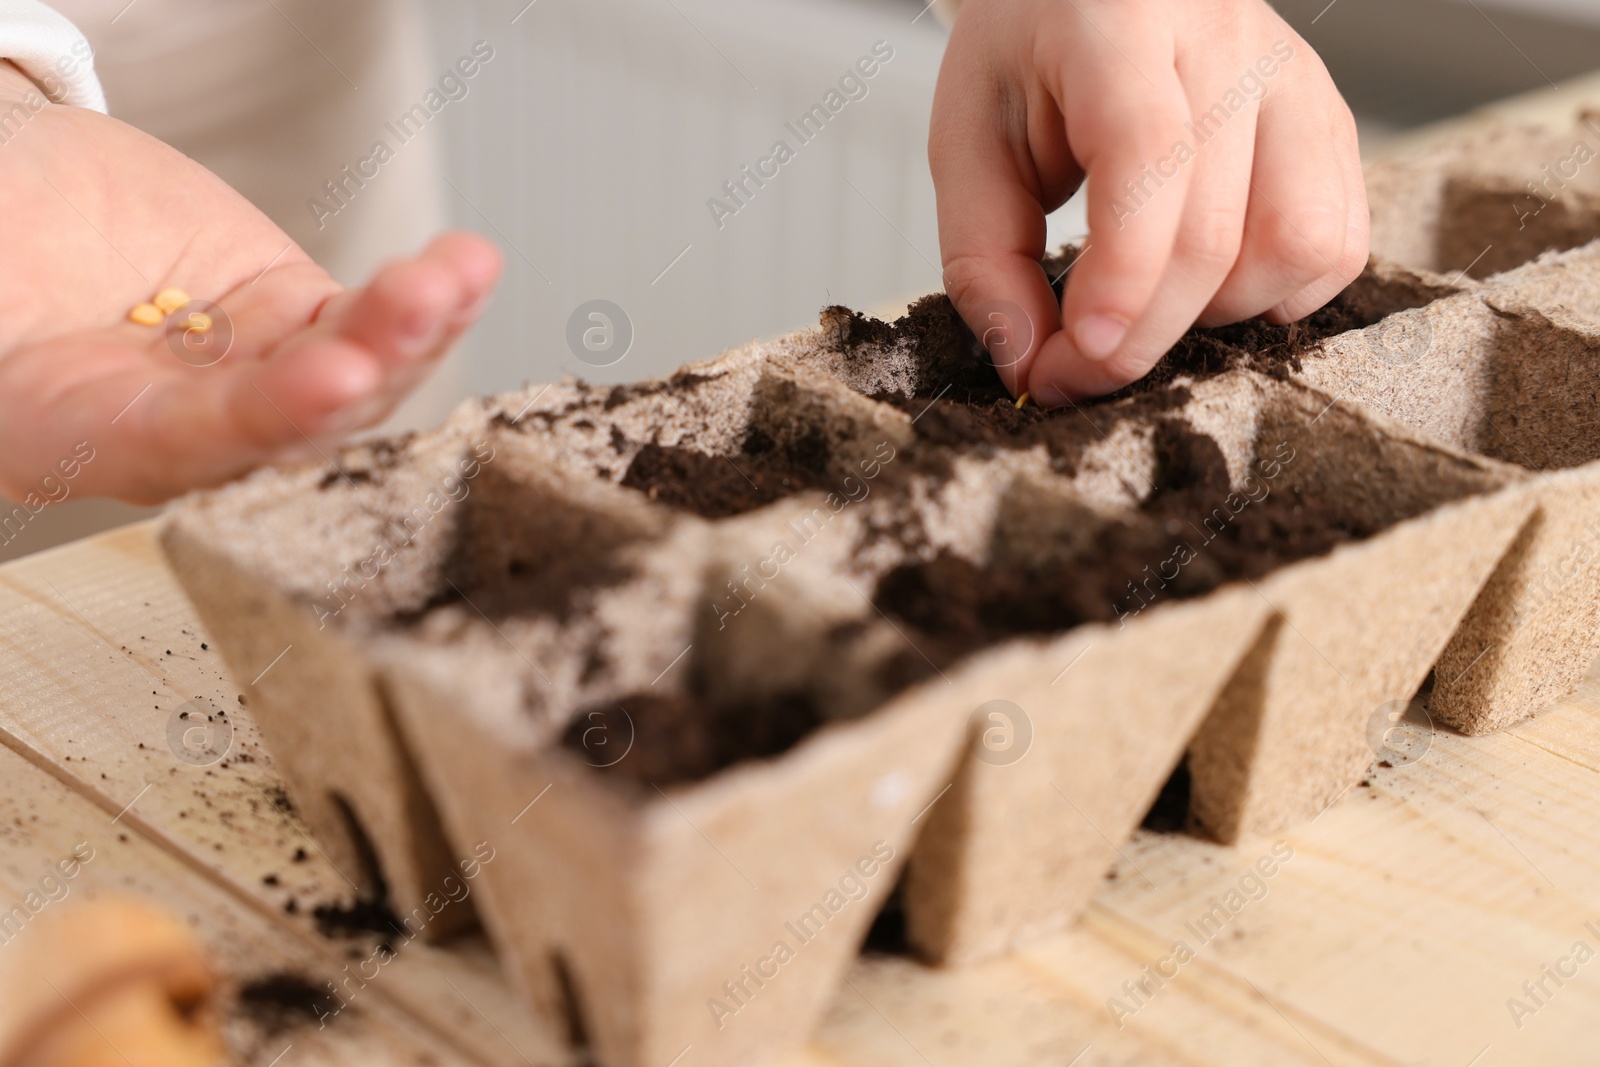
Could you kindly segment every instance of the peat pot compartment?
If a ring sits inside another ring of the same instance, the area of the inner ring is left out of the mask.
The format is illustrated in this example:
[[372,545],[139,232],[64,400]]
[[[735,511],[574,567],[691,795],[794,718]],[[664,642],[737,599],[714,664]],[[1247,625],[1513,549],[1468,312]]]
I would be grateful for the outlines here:
[[1084,623],[1126,621],[1155,604],[1200,596],[1230,582],[1257,580],[1282,568],[1363,540],[1447,502],[1499,487],[1506,476],[1443,451],[1389,437],[1362,415],[1307,389],[1248,372],[1232,372],[1182,389],[1188,405],[1152,418],[1146,448],[1154,456],[1147,494],[1137,507],[1107,514],[1065,482],[1020,478],[1004,496],[991,543],[977,556],[945,551],[891,568],[876,585],[875,606],[911,629],[924,656],[942,666],[986,645],[1020,635],[1058,633]]
[[1485,293],[1494,306],[1512,308],[1527,306],[1554,312],[1564,310],[1592,325],[1600,323],[1600,239],[1566,252],[1546,254],[1516,269],[1489,279],[1484,286]]
[[494,618],[515,614],[544,614],[563,620],[580,607],[587,594],[621,583],[631,577],[627,550],[663,538],[672,523],[668,512],[585,472],[563,469],[542,442],[505,433],[496,439],[494,460],[484,466],[464,504],[456,540],[443,567],[430,606],[463,600]]
[[[1546,180],[1542,193],[1531,191],[1541,188],[1535,180],[1454,175],[1446,180],[1442,195],[1441,223],[1433,236],[1435,270],[1452,274],[1459,272],[1481,279],[1519,267],[1547,252],[1574,249],[1600,237],[1600,183],[1559,183],[1535,172],[1529,178]],[[1581,181],[1592,167],[1577,171]],[[1571,141],[1562,143],[1563,151],[1571,151]]]
[[619,481],[640,449],[650,443],[711,453],[735,450],[745,433],[751,390],[762,372],[767,357],[750,345],[707,361],[685,365],[668,377],[602,387],[572,379],[481,400],[480,405],[489,424],[512,444],[520,438],[548,452],[551,462],[576,475]]
[[[710,1067],[757,1062],[804,1039],[835,990],[911,849],[916,818],[945,783],[961,736],[961,710],[912,695],[847,721],[829,723],[811,695],[777,687],[744,700],[708,698],[694,685],[695,663],[613,697],[578,704],[553,743],[518,685],[501,670],[465,670],[453,650],[393,645],[387,658],[403,722],[457,848],[488,840],[497,850],[479,875],[481,914],[506,964],[550,1026],[571,1033],[568,987],[579,994],[583,1036],[606,1067],[660,1067],[692,1043]],[[729,1000],[730,986],[760,972],[761,996]],[[565,958],[566,982],[552,974],[552,952]]]
[[[160,531],[161,548],[227,663],[303,818],[333,862],[351,871],[382,869],[395,910],[410,915],[448,872],[440,831],[416,780],[413,761],[398,738],[366,652],[367,636],[394,616],[418,609],[435,593],[483,461],[478,449],[489,437],[483,425],[466,417],[431,433],[349,446],[334,453],[333,463],[257,473],[224,490],[194,494],[171,509]],[[361,847],[331,795],[337,790],[366,827],[378,864],[362,864]],[[455,908],[427,928],[426,937],[447,932],[454,920],[470,918],[470,909]],[[376,895],[379,886],[369,876],[360,891]]]
[[1315,508],[1348,540],[1359,540],[1448,503],[1503,487],[1509,477],[1505,469],[1426,442],[1397,424],[1385,424],[1363,411],[1295,383],[1263,382],[1262,417],[1258,433],[1258,456],[1271,455],[1281,460],[1282,470],[1273,489],[1292,498],[1285,521],[1294,521],[1306,509]]
[[1556,310],[1545,312],[1532,307],[1509,305],[1497,308],[1499,319],[1494,340],[1486,392],[1481,397],[1470,450],[1537,471],[1576,467],[1600,458],[1600,323],[1592,324]]
[[1530,262],[1545,253],[1573,248],[1600,237],[1600,181],[1592,166],[1600,136],[1600,117],[1590,110],[1562,131],[1527,125],[1500,124],[1484,130],[1469,140],[1435,145],[1403,159],[1381,161],[1365,168],[1372,210],[1371,245],[1373,253],[1416,269],[1482,279]]
[[791,689],[741,700],[720,700],[707,696],[699,687],[679,688],[658,686],[587,704],[577,709],[561,738],[561,748],[618,788],[648,791],[697,783],[745,761],[769,760],[782,756],[826,722],[814,696],[803,690]]
[[835,382],[801,369],[798,374],[767,366],[753,384],[743,425],[725,447],[708,449],[698,444],[645,443],[634,455],[620,479],[623,486],[643,493],[647,499],[712,520],[744,514],[807,490],[851,496],[863,480],[875,479],[908,437],[899,415],[884,411]]

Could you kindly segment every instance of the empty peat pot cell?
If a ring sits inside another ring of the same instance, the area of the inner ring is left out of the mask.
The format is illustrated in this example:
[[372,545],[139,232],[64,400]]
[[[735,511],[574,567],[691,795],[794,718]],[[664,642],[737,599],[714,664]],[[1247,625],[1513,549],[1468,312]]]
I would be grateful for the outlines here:
[[1372,205],[1372,251],[1416,269],[1484,279],[1517,267],[1547,252],[1576,248],[1600,237],[1600,181],[1592,165],[1600,139],[1600,112],[1581,112],[1574,124],[1563,130],[1513,126],[1494,127],[1473,140],[1436,145],[1402,159],[1377,163],[1368,169],[1369,199]]

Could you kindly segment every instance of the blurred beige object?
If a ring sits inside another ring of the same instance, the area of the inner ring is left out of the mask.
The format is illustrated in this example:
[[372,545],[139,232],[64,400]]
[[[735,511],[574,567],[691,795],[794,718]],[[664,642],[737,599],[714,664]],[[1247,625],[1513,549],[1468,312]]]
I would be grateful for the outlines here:
[[112,899],[46,913],[0,955],[0,1067],[88,1067],[118,1062],[166,1067],[207,1067],[224,1062],[215,1018],[206,1010],[215,985],[211,970],[186,929],[168,914],[138,901]]

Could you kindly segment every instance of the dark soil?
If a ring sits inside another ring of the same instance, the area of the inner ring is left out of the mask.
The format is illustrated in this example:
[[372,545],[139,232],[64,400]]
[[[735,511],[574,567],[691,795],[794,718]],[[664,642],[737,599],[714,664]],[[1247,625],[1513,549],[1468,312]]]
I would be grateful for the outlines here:
[[695,694],[680,692],[635,694],[580,710],[562,738],[565,747],[605,776],[643,786],[667,786],[700,780],[744,760],[769,758],[786,751],[824,721],[813,700],[805,693],[782,693],[760,703],[719,703]]
[[[911,413],[918,436],[934,444],[960,449],[970,445],[1027,448],[1043,443],[1064,473],[1073,473],[1076,455],[1122,419],[1149,419],[1187,400],[1187,393],[1171,386],[1178,377],[1204,378],[1243,367],[1279,377],[1301,369],[1301,358],[1317,353],[1324,339],[1377,323],[1393,308],[1358,283],[1303,321],[1281,326],[1256,319],[1217,328],[1195,328],[1185,335],[1145,378],[1113,394],[1047,412],[1032,402],[1019,410],[974,337],[942,293],[923,298],[891,324],[839,307],[824,309],[823,323],[849,358],[871,358],[887,346],[907,345],[920,368],[912,395],[884,393],[874,397]],[[1077,255],[1069,246],[1043,264],[1059,295],[1068,265]]]
[[976,447],[1027,449],[1041,444],[1050,455],[1055,469],[1066,476],[1075,475],[1079,457],[1086,448],[1110,435],[1118,424],[1130,420],[1143,424],[1188,403],[1192,396],[1184,385],[1132,396],[1122,403],[1088,405],[1049,412],[1031,404],[1019,409],[995,377],[989,390],[974,389],[960,398],[949,393],[930,405],[927,401],[891,395],[877,397],[913,414],[916,435],[928,443],[963,451]]
[[880,583],[875,600],[880,609],[907,622],[922,634],[916,648],[887,666],[886,684],[903,683],[932,672],[926,658],[942,664],[990,643],[1021,634],[1059,632],[1085,622],[1110,622],[1158,602],[1199,596],[1229,581],[1257,578],[1289,563],[1325,554],[1341,544],[1373,535],[1382,529],[1349,502],[1312,498],[1298,482],[1291,462],[1271,480],[1258,475],[1250,488],[1254,503],[1230,488],[1226,463],[1215,441],[1175,420],[1161,420],[1155,440],[1161,461],[1154,490],[1134,520],[1105,524],[1084,553],[1041,567],[1026,568],[1011,563],[980,565],[948,553],[891,571]]
[[[1244,367],[1276,376],[1301,368],[1300,357],[1315,352],[1323,339],[1374,322],[1338,300],[1302,322],[1280,327],[1256,320],[1219,328],[1191,330],[1145,378],[1110,396],[1048,411],[1031,402],[1019,409],[991,366],[974,361],[965,373],[948,375],[938,388],[917,391],[919,395],[881,394],[874,398],[912,414],[915,433],[930,443],[953,448],[981,445],[1024,449],[1043,444],[1064,473],[1075,471],[1075,457],[1122,420],[1147,420],[1188,401],[1188,389],[1173,382],[1180,376],[1203,378]],[[920,317],[911,314],[884,329],[917,331],[930,320],[926,311]],[[929,327],[930,347],[944,344],[937,329]],[[942,356],[929,356],[931,362],[944,364]]]
[[255,979],[240,987],[236,1001],[239,1012],[269,1037],[307,1024],[316,1023],[325,1015],[337,1014],[339,1007],[338,999],[325,989],[319,989],[302,976],[287,972],[279,972]]
[[763,432],[753,428],[737,456],[711,455],[680,447],[646,444],[634,458],[621,481],[623,485],[644,492],[649,498],[711,519],[741,514],[803,490],[832,488],[827,472],[830,458],[826,442],[817,436],[803,438],[793,447],[779,450]]
[[1305,319],[1281,326],[1257,318],[1216,328],[1195,328],[1186,333],[1145,378],[1114,396],[1118,397],[1159,388],[1180,376],[1203,378],[1233,369],[1246,368],[1281,377],[1289,370],[1300,371],[1302,357],[1316,355],[1325,339],[1376,324],[1385,315],[1348,290]]
[[446,603],[470,603],[471,610],[495,619],[522,616],[546,615],[563,621],[571,617],[585,602],[588,595],[620,584],[634,576],[633,569],[617,560],[613,553],[590,552],[543,553],[533,561],[511,560],[505,573],[496,580],[479,579],[459,592],[452,587],[425,606],[424,613]]
[[378,899],[362,898],[348,904],[324,904],[316,906],[312,913],[319,933],[328,938],[361,936],[367,934],[402,935],[406,933],[404,925],[389,903],[386,892]]

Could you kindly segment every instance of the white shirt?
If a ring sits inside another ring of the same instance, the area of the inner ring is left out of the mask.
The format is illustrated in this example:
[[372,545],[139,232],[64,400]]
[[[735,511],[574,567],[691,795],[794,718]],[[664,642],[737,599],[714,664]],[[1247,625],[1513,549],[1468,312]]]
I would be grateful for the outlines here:
[[69,19],[37,0],[0,0],[0,58],[9,59],[36,83],[47,98],[56,103],[85,107],[103,112],[107,109],[105,97],[94,71],[93,53],[86,38]]

